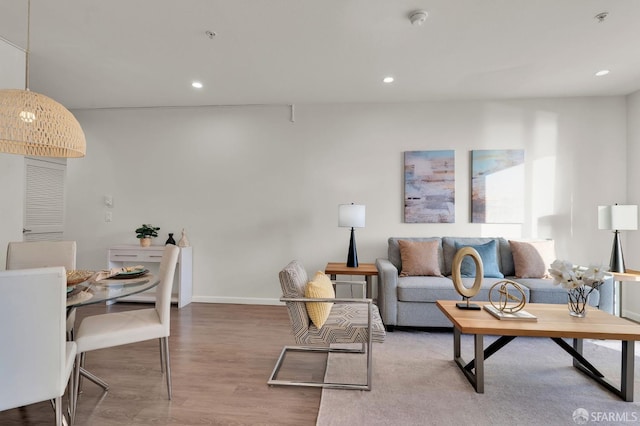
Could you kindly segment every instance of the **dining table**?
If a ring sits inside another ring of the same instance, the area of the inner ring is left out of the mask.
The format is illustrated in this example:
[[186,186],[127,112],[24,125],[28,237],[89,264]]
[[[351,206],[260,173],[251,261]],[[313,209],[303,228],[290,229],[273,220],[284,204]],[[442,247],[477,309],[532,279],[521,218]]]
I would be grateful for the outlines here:
[[[68,317],[74,309],[84,306],[106,302],[111,302],[121,298],[144,292],[157,286],[161,280],[158,277],[148,272],[144,273],[146,274],[133,277],[120,277],[116,276],[99,280],[96,280],[94,275],[86,280],[67,288],[67,298],[66,303]],[[80,374],[101,387],[106,391],[110,387],[104,380],[82,367],[80,367]]]

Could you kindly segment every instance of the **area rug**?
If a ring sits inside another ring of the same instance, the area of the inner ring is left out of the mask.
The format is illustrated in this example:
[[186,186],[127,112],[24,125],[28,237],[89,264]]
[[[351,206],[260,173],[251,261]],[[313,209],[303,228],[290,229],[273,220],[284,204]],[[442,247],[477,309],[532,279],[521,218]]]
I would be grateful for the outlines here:
[[[573,367],[571,356],[548,338],[517,338],[485,361],[485,393],[477,394],[452,359],[453,353],[452,332],[395,331],[387,334],[386,342],[374,345],[372,391],[323,389],[317,425],[523,425],[620,424],[640,422],[640,402],[624,402]],[[584,355],[614,384],[619,387],[620,369],[620,342],[613,346],[585,340]],[[326,378],[333,381],[365,379],[364,360],[361,355],[331,354],[328,360]],[[471,336],[463,336],[462,347],[463,359],[472,359],[473,343]],[[636,400],[640,401],[639,360],[636,356]],[[485,337],[485,347],[494,339]]]

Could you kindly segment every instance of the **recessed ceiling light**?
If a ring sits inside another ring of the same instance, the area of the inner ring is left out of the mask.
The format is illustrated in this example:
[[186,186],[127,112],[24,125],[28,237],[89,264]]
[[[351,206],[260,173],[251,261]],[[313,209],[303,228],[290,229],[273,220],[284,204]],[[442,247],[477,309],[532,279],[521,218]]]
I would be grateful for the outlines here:
[[198,81],[194,81],[193,83],[192,81],[192,87],[197,88],[199,89],[203,87],[203,84],[202,83]]
[[596,76],[604,76],[608,74],[609,74],[610,71],[605,69],[606,70],[601,70],[595,73]]
[[390,76],[388,76],[383,79],[384,84],[385,83],[392,83],[394,80],[394,78]]

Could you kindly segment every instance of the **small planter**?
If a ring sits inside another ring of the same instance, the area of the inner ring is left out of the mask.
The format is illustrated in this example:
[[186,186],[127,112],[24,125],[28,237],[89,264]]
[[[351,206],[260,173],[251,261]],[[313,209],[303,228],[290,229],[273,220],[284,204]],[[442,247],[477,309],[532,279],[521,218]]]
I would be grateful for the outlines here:
[[136,236],[140,241],[141,247],[149,247],[151,244],[151,239],[157,237],[158,235],[157,231],[161,229],[160,228],[148,224],[144,224],[135,230]]

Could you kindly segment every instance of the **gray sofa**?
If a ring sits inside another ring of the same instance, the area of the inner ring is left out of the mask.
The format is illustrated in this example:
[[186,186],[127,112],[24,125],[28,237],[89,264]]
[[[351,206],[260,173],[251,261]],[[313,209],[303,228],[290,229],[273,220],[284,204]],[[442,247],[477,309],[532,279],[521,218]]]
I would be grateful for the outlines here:
[[[424,327],[452,327],[451,323],[441,312],[434,303],[438,300],[462,300],[461,296],[456,292],[451,279],[451,266],[456,251],[455,244],[474,245],[484,244],[496,239],[498,251],[497,258],[499,268],[505,278],[521,284],[526,296],[527,303],[548,303],[567,304],[567,290],[558,285],[554,285],[552,279],[536,278],[515,278],[515,267],[509,243],[505,238],[474,238],[452,237],[410,238],[397,238],[393,237],[388,239],[388,259],[380,258],[375,261],[378,271],[378,306],[384,323],[389,331],[395,326]],[[402,269],[399,240],[422,241],[439,241],[438,262],[443,276],[412,276],[400,277],[399,274]],[[589,300],[589,304],[607,312],[613,313],[613,278],[609,275],[604,284],[597,290],[593,292]],[[480,292],[472,300],[487,301],[490,287],[502,278],[484,278]],[[474,278],[463,278],[464,285],[470,288],[473,284]]]

